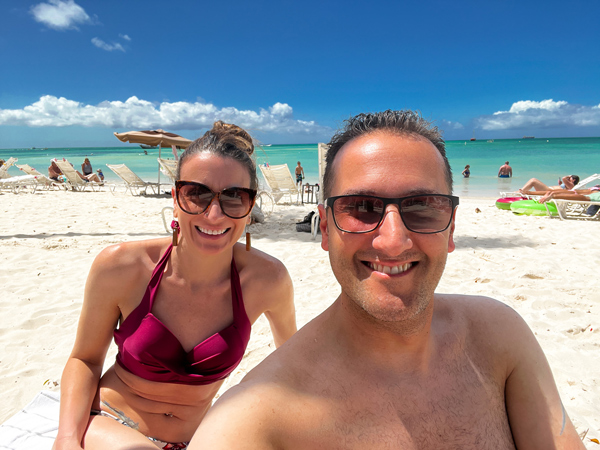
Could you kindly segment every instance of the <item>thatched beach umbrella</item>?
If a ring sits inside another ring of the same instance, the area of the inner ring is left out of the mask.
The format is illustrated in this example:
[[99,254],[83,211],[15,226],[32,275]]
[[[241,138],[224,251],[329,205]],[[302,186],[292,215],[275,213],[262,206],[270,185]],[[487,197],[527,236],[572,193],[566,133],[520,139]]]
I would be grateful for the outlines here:
[[[192,142],[192,141],[176,134],[165,131],[161,129],[156,130],[134,131],[119,133],[114,132],[114,134],[120,141],[125,142],[155,146],[158,146],[159,150],[159,159],[161,155],[161,148],[175,146],[186,149]],[[160,191],[160,166],[159,164],[158,177],[159,193]]]

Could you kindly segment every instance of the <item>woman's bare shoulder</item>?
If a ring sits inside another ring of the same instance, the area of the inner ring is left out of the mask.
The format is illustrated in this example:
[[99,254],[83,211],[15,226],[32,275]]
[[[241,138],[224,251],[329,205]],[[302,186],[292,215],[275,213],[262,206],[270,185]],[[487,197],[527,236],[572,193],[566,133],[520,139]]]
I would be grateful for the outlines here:
[[276,258],[260,250],[252,248],[248,253],[243,245],[237,245],[234,248],[234,257],[240,276],[250,276],[256,283],[271,283],[286,280],[290,277],[284,264]]
[[169,239],[157,239],[125,242],[108,246],[99,253],[95,259],[90,274],[94,273],[111,275],[118,278],[138,276],[148,270],[148,267],[154,267],[168,246]]

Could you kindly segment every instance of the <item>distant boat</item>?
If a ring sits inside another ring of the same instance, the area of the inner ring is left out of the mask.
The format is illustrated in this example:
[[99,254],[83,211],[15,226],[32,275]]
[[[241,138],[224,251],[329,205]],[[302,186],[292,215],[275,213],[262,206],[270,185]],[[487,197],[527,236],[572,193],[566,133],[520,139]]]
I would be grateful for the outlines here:
[[477,138],[473,137],[469,140],[472,141],[476,141],[476,139]]
[[523,136],[522,140],[523,139],[534,139],[534,136]]
[[494,141],[492,138],[491,140],[487,140],[488,143],[493,143]]
[[143,144],[140,144],[140,147],[143,149],[155,149],[159,147],[156,146],[147,145]]

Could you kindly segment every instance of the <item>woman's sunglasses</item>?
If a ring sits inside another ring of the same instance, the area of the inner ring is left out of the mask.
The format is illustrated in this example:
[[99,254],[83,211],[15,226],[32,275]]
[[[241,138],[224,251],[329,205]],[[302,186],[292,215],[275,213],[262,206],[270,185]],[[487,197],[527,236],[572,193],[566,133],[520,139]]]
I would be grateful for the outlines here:
[[439,233],[447,229],[452,220],[454,210],[459,203],[459,198],[454,196],[438,194],[424,194],[398,198],[386,198],[364,195],[350,195],[331,197],[326,200],[326,205],[331,209],[335,225],[339,230],[349,233],[366,233],[371,232],[378,228],[382,222],[387,205],[392,204],[398,205],[399,212],[405,226],[410,231],[423,234]]
[[207,186],[200,183],[180,180],[175,182],[176,194],[176,199],[179,206],[185,213],[196,215],[201,214],[206,211],[215,198],[217,198],[222,212],[227,216],[233,219],[239,219],[245,217],[251,212],[255,199],[257,191],[252,189],[238,187],[228,188],[218,192],[214,192]]

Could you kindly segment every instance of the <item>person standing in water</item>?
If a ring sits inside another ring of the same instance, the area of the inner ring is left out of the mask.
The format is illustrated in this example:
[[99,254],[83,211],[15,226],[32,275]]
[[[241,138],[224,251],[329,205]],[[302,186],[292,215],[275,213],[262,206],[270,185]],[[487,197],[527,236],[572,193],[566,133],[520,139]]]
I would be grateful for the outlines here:
[[303,168],[300,161],[297,162],[297,167],[295,168],[296,182],[297,185],[299,189],[301,189],[303,180],[305,177]]
[[512,169],[510,165],[509,166],[509,161],[506,161],[504,165],[503,165],[499,168],[498,177],[503,178],[508,178],[512,177]]

